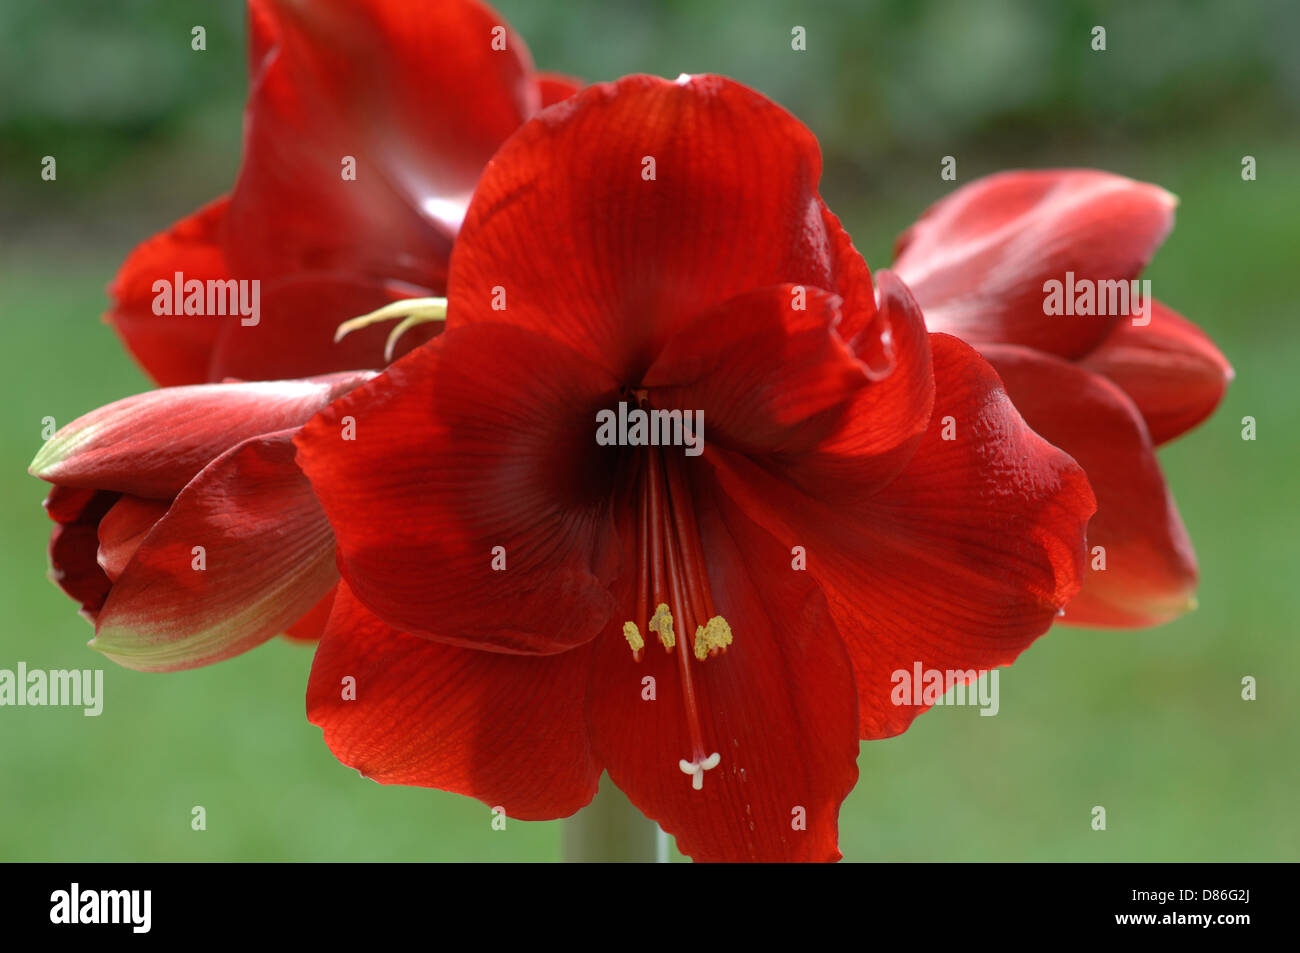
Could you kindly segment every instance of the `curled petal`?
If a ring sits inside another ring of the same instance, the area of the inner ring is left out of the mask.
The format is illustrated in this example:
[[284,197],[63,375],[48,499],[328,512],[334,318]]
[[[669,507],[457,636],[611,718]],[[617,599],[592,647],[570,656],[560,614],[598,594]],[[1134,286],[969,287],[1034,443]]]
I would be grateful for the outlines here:
[[895,476],[913,452],[929,421],[933,397],[928,336],[919,310],[901,282],[889,272],[881,272],[881,305],[870,322],[848,341],[841,334],[844,304],[839,297],[811,287],[784,285],[752,290],[702,314],[670,338],[643,379],[653,407],[703,411],[705,443],[758,457],[814,495],[832,495],[840,499],[868,497]]
[[797,452],[818,444],[838,422],[854,395],[869,383],[868,370],[838,334],[840,298],[816,288],[782,285],[745,292],[702,314],[670,339],[642,379],[653,406],[703,410],[710,441],[721,441],[736,450],[753,453]]
[[861,355],[863,347],[888,350],[890,372],[857,391],[839,422],[836,431],[809,451],[787,460],[783,475],[812,496],[834,499],[846,504],[854,500],[865,500],[898,475],[914,453],[930,423],[935,394],[929,338],[920,309],[902,281],[890,270],[877,273],[879,305],[874,325],[853,339],[854,350]]

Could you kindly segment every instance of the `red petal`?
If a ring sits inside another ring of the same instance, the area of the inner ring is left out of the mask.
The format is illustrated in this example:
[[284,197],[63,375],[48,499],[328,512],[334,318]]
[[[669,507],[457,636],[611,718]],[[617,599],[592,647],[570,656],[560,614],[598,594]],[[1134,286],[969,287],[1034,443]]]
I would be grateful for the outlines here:
[[100,521],[98,527],[99,550],[98,562],[110,580],[115,582],[150,530],[169,510],[172,501],[148,500],[130,496],[122,496]]
[[[229,213],[234,261],[269,277],[303,269],[340,270],[404,280],[441,291],[452,238],[479,173],[497,148],[541,103],[531,72],[531,61],[522,40],[488,7],[464,0],[415,5],[391,0],[324,0],[307,5],[269,0],[254,0],[253,9],[264,38],[255,45],[275,44],[256,66],[246,116],[246,154]],[[356,159],[356,180],[341,177],[344,156]],[[493,49],[494,30],[502,28],[506,50]]]
[[220,245],[220,231],[229,201],[222,197],[136,247],[124,262],[108,292],[114,304],[104,317],[122,338],[135,359],[158,384],[165,386],[208,381],[211,352],[224,325],[239,319],[216,316],[155,315],[153,308],[157,295],[153,283],[162,280],[172,284],[178,271],[188,280],[225,280],[233,277]]
[[541,107],[546,107],[562,101],[570,97],[582,88],[583,83],[580,79],[561,74],[549,72],[542,72],[537,74],[537,83],[540,93]]
[[98,547],[97,525],[104,513],[108,512],[119,498],[117,493],[86,491],[71,491],[55,486],[46,502],[47,510],[60,521],[51,534],[48,552],[50,566],[48,575],[68,596],[81,603],[83,615],[93,620],[107,597],[111,583],[96,559]]
[[62,428],[44,445],[29,468],[35,476],[70,487],[111,490],[149,498],[170,500],[208,463],[243,439],[300,425],[328,403],[372,376],[366,371],[307,380],[199,385],[161,389],[125,398],[88,413]]
[[1208,336],[1196,326],[1158,301],[1153,304],[1150,325],[1140,326],[1122,321],[1100,345],[1080,362],[1083,366],[1112,380],[1131,397],[1145,420],[1153,443],[1159,445],[1178,436],[1205,420],[1219,404],[1234,373],[1230,365]]
[[808,569],[825,592],[854,664],[864,738],[879,738],[901,733],[927,705],[893,704],[894,673],[921,668],[963,672],[1006,665],[1051,625],[1061,607],[1078,591],[1084,572],[1084,527],[1096,506],[1082,470],[1067,456],[1033,433],[1017,414],[992,369],[967,346],[945,334],[931,335],[936,393],[934,415],[923,441],[898,477],[873,498],[863,502],[811,498],[738,458],[720,458],[725,488],[788,546],[805,546]]
[[323,636],[336,596],[337,586],[329,591],[320,601],[301,618],[287,628],[283,634],[290,639],[306,642],[316,642]]
[[765,466],[780,471],[814,495],[866,496],[893,478],[911,456],[929,421],[933,398],[928,336],[919,310],[895,275],[881,272],[881,310],[850,343],[841,338],[841,301],[819,289],[785,285],[746,292],[699,316],[670,338],[642,380],[656,409],[702,410],[707,444],[765,458]]
[[[1081,625],[1142,626],[1166,622],[1191,608],[1198,575],[1192,546],[1160,470],[1146,427],[1133,403],[1114,384],[1087,370],[1025,348],[989,347],[982,352],[994,364],[1016,406],[1035,431],[1073,456],[1086,472],[1098,502],[1098,511],[1088,526],[1089,568],[1082,591],[1070,602],[1063,621]],[[1105,570],[1096,569],[1096,546],[1104,547]]]
[[[457,648],[397,632],[367,611],[344,585],[340,585],[335,607],[313,663],[307,693],[308,720],[323,729],[326,743],[339,760],[378,782],[433,787],[477,798],[519,820],[541,820],[569,815],[592,800],[601,769],[592,756],[583,721],[583,698],[590,668],[590,651],[584,648],[548,657],[529,657]],[[344,697],[348,684],[353,698]]]
[[1046,281],[1064,282],[1071,271],[1076,282],[1135,279],[1172,228],[1176,199],[1161,188],[1091,169],[1006,172],[976,180],[934,204],[898,241],[894,268],[910,286],[932,331],[947,331],[973,343],[1015,343],[1071,358],[1088,353],[1115,325],[1119,316],[1069,316],[1044,314]]
[[[748,88],[718,77],[698,76],[671,82],[646,75],[588,88],[529,122],[502,148],[480,182],[457,245],[455,272],[450,283],[448,328],[473,322],[509,322],[555,338],[627,381],[639,376],[671,333],[693,317],[753,288],[790,282],[849,296],[839,285],[847,241],[816,195],[821,160],[813,135],[788,113]],[[857,258],[856,290],[860,293],[865,267]],[[847,334],[857,333],[856,323],[846,317]],[[864,306],[873,313],[868,280]],[[648,176],[650,157],[655,161],[653,181]]]
[[[616,381],[550,339],[504,326],[479,326],[441,335],[309,422],[298,439],[299,458],[338,534],[341,570],[358,599],[387,622],[404,631],[471,648],[527,653],[554,653],[589,641],[607,620],[612,605],[605,584],[616,569],[617,554],[604,548],[612,532],[608,511],[613,476],[595,441],[597,408],[610,405]],[[348,419],[355,420],[355,439],[342,439]],[[503,552],[505,571],[492,569],[497,552]]]
[[[99,616],[92,646],[126,667],[149,671],[184,669],[212,663],[249,649],[285,629],[312,608],[337,581],[332,533],[308,484],[293,462],[292,430],[246,440],[208,466],[180,494],[163,519],[148,534],[117,579]],[[205,569],[195,568],[196,546],[204,549]]]
[[[51,519],[59,523],[71,523],[76,521],[85,513],[92,503],[103,500],[98,490],[55,485],[52,487],[43,505]],[[95,514],[95,519],[107,510],[106,506]]]
[[[730,623],[735,640],[724,654],[691,664],[705,754],[719,753],[719,765],[705,772],[702,789],[696,791],[678,763],[694,756],[684,711],[678,653],[692,651],[682,634],[672,656],[648,636],[642,662],[635,662],[620,629],[632,614],[634,599],[626,578],[617,590],[623,612],[595,642],[596,662],[591,675],[589,716],[594,748],[613,780],[643,812],[676,837],[680,850],[699,861],[825,861],[838,859],[837,820],[839,805],[857,780],[857,710],[850,662],[840,637],[809,574],[791,571],[790,554],[721,493],[704,468],[691,472],[695,510],[717,611]],[[635,531],[629,525],[623,534],[631,560]],[[654,700],[645,700],[649,684],[654,686]]]
[[[929,338],[921,312],[908,290],[892,271],[885,270],[877,274],[879,289],[878,333],[888,349],[892,368],[887,376],[858,391],[835,433],[810,451],[789,460],[782,468],[785,477],[814,497],[845,501],[866,499],[896,476],[913,456],[930,422],[935,396]],[[877,339],[865,330],[855,341],[856,348]]]
[[[377,325],[353,333],[336,343],[333,336],[340,323],[403,297],[428,292],[426,288],[396,285],[343,273],[306,273],[260,280],[255,300],[241,299],[244,305],[256,305],[255,313],[245,316],[237,303],[223,303],[229,315],[154,314],[154,303],[163,293],[169,311],[175,310],[174,291],[180,273],[182,283],[237,280],[221,249],[226,200],[222,199],[134,249],[109,290],[115,304],[106,317],[150,376],[165,386],[219,381],[228,377],[255,380],[286,379],[385,365],[384,348],[389,328]],[[400,354],[432,336],[433,325],[424,325],[402,337]],[[153,289],[158,281],[167,282],[160,292]]]

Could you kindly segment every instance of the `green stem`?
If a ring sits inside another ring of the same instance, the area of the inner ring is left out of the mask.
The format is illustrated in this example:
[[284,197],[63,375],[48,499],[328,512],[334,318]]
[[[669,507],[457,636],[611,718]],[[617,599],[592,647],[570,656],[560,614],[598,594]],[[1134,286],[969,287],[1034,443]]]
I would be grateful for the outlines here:
[[566,862],[654,862],[657,857],[658,826],[643,816],[611,781],[607,775],[602,775],[598,794],[588,806],[563,822],[563,854]]

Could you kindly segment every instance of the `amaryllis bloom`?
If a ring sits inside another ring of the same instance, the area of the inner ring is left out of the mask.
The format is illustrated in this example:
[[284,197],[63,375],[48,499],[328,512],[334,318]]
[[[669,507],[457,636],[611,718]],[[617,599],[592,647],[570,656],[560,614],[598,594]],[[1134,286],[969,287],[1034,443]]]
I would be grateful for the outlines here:
[[[401,297],[443,295],[452,243],[480,171],[497,148],[529,115],[573,92],[576,82],[535,72],[526,46],[493,9],[472,0],[414,3],[401,0],[248,0],[250,77],[242,167],[233,190],[132,251],[109,290],[114,303],[107,317],[150,376],[164,386],[241,379],[293,378],[385,365],[385,334],[375,326],[334,342],[338,324]],[[427,325],[403,338],[403,349],[419,344],[437,326]]]
[[292,439],[298,427],[319,410],[373,375],[368,371],[295,381],[212,384],[167,388],[120,400],[73,421],[49,439],[30,467],[34,475],[55,484],[44,505],[56,525],[50,543],[51,578],[78,602],[95,627],[94,647],[126,667],[155,671],[189,668],[225,659],[291,628],[302,637],[318,636],[337,584],[333,535],[309,485],[294,462]]
[[972,344],[995,366],[1017,408],[1035,431],[1071,454],[1085,469],[1098,500],[1098,513],[1089,525],[1090,569],[1081,593],[1068,605],[1063,621],[1086,625],[1140,626],[1166,622],[1192,607],[1198,572],[1192,545],[1157,462],[1155,448],[1202,422],[1220,402],[1233,370],[1205,333],[1161,302],[1147,299],[1136,279],[1173,226],[1176,198],[1161,188],[1091,169],[1002,173],[977,180],[935,204],[897,240],[895,268],[912,290],[931,330],[950,332]]
[[[452,257],[446,330],[307,422],[297,438],[298,458],[336,531],[343,582],[312,665],[307,711],[338,758],[374,780],[459,791],[525,820],[568,816],[592,799],[602,770],[695,859],[835,860],[838,805],[856,781],[859,740],[900,733],[925,705],[890,700],[898,670],[976,670],[1006,664],[1048,627],[1081,582],[1084,526],[1095,505],[1081,469],[1023,424],[990,367],[965,343],[929,333],[906,287],[886,272],[878,283],[817,194],[821,155],[809,130],[761,95],[721,77],[634,78],[590,88],[530,121],[497,154],[480,181]],[[345,418],[355,420],[355,442],[338,439]]]

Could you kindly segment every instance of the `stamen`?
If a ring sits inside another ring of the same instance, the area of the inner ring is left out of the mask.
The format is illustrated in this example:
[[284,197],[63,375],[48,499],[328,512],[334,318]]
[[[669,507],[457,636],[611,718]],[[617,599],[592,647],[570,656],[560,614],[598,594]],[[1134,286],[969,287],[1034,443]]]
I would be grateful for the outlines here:
[[623,634],[632,650],[635,661],[640,662],[642,657],[644,646],[644,640],[634,622],[629,621],[624,623],[623,628]]
[[732,634],[729,624],[722,616],[712,616],[704,626],[697,628],[694,641],[694,653],[697,660],[703,661],[708,657],[724,653],[726,649],[732,642]]
[[650,620],[648,626],[649,631],[658,633],[661,642],[665,648],[671,650],[675,645],[675,635],[673,627],[673,617],[667,604],[661,603],[656,606],[655,614]]
[[[692,761],[679,760],[679,767],[692,777],[692,787],[696,790],[702,789],[704,771],[716,766],[720,759],[718,752],[706,756],[700,724],[699,711],[688,654],[685,650],[678,654],[687,724],[693,751]],[[663,528],[665,544],[666,575],[671,589],[673,602],[678,606],[684,629],[689,633],[694,623],[692,607],[688,597],[677,545],[680,540],[670,513],[664,512]],[[662,454],[652,451],[652,458],[658,462]],[[681,506],[680,497],[673,509]],[[652,472],[659,470],[656,465]]]
[[[648,631],[655,633],[670,654],[676,644],[676,628],[695,633],[693,650],[677,653],[683,700],[692,758],[679,760],[679,769],[690,777],[693,790],[702,790],[704,773],[718,766],[722,756],[705,748],[691,664],[723,652],[732,641],[731,626],[715,611],[708,584],[708,574],[682,463],[654,445],[646,449],[638,476],[640,502],[637,529],[638,569],[636,619],[643,619],[649,603],[656,607],[648,622]],[[644,643],[635,622],[624,622],[623,632],[639,661]],[[643,392],[634,392],[639,406],[645,407],[648,402]]]
[[673,507],[675,535],[682,547],[687,581],[697,616],[702,618],[713,617],[716,613],[707,585],[700,586],[696,583],[707,582],[707,573],[693,512],[688,508],[691,497],[685,483],[682,461],[676,460],[667,466],[670,498],[679,502]]
[[[648,552],[650,528],[649,505],[648,495],[644,492],[639,494],[640,499],[638,529],[638,550],[640,554],[635,619],[646,619],[651,581],[651,566]],[[643,459],[643,466],[648,462]]]
[[393,302],[367,314],[356,317],[342,323],[337,327],[334,338],[335,343],[354,331],[382,322],[401,318],[400,323],[390,332],[385,345],[385,360],[391,360],[399,339],[410,329],[420,324],[446,320],[447,298],[424,297],[403,299]]
[[[638,550],[640,554],[635,619],[645,619],[647,610],[651,580],[651,563],[648,552],[650,531],[650,504],[647,493],[641,492],[640,497],[638,528]],[[632,648],[634,660],[640,662],[643,656],[644,641],[635,622],[624,622],[623,633]],[[661,642],[670,653],[676,640],[671,627],[671,616],[669,613],[667,635],[660,634]],[[657,606],[655,618],[649,621],[648,630],[656,633],[655,622],[661,617]],[[667,605],[661,605],[662,610],[667,614]]]
[[[649,563],[650,589],[656,603],[655,615],[660,616],[660,606],[667,612],[667,606],[663,601],[668,595],[663,578],[664,555],[663,551],[662,526],[661,476],[656,456],[652,453],[646,456],[646,467],[643,477],[645,484],[643,492],[646,527],[645,541],[648,547],[643,543],[642,557]],[[670,616],[668,639],[661,637],[664,648],[670,652],[676,643],[672,633]]]

